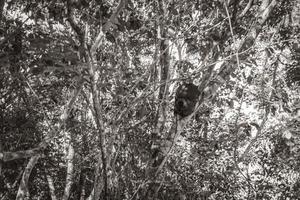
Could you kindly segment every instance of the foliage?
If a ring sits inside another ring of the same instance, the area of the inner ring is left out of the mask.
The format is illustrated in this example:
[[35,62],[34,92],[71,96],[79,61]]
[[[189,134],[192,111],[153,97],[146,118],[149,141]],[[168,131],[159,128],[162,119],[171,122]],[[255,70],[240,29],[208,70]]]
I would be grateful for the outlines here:
[[[130,0],[122,1],[61,0],[41,1],[32,0],[28,1],[5,1],[1,4],[0,35],[0,107],[0,199],[15,199],[31,155],[7,160],[6,153],[17,152],[38,148],[41,156],[30,175],[28,187],[29,199],[54,199],[49,177],[53,179],[55,197],[69,199],[92,199],[100,188],[99,198],[109,199],[296,199],[299,195],[300,174],[299,149],[300,105],[299,92],[300,74],[299,1],[272,1],[263,0],[255,1],[218,0],[166,1]],[[170,143],[170,137],[180,130],[171,128],[180,123],[174,114],[176,88],[183,82],[196,84],[200,92],[198,103],[188,114],[190,118],[180,134]],[[224,66],[229,66],[234,59],[234,68],[224,83],[218,77]],[[267,19],[260,27],[256,24],[267,14],[268,6],[275,2],[275,6]],[[156,166],[162,166],[163,170],[152,172]],[[218,84],[216,93],[209,89]],[[65,192],[70,182],[70,194]],[[162,151],[168,144],[170,151]],[[256,29],[258,35],[251,39]]]

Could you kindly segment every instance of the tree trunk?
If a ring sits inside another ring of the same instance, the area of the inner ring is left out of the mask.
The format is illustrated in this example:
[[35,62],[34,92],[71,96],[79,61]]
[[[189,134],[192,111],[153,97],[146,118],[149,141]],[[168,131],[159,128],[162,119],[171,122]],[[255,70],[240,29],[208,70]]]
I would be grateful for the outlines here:
[[51,200],[57,200],[57,198],[55,192],[55,188],[53,178],[49,175],[51,174],[46,174],[46,178],[48,183],[48,185],[50,192]]
[[68,200],[70,196],[70,192],[72,184],[73,184],[74,168],[74,164],[73,164],[75,152],[74,153],[74,148],[72,144],[72,142],[71,140],[68,148],[67,163],[67,170],[66,183],[62,200]]
[[144,199],[148,199],[150,194],[155,197],[156,193],[152,191],[158,191],[154,188],[157,188],[155,183],[156,176],[153,176],[153,171],[156,171],[160,164],[157,162],[158,154],[161,154],[161,146],[160,148],[162,138],[165,138],[162,134],[164,130],[166,120],[167,106],[166,102],[168,95],[169,87],[168,78],[169,80],[170,58],[169,42],[167,38],[167,31],[163,24],[165,6],[162,1],[158,1],[158,9],[160,18],[158,29],[159,49],[159,64],[160,68],[159,73],[159,82],[160,84],[158,98],[159,105],[157,115],[157,122],[156,127],[153,133],[152,140],[153,138],[152,145],[152,159],[149,163],[148,169],[146,169],[147,178],[151,180],[149,187],[145,191]]
[[120,0],[119,4],[111,15],[109,19],[103,26],[97,36],[90,49],[90,53],[86,51],[87,58],[89,65],[89,72],[91,83],[91,90],[93,102],[94,117],[97,127],[99,135],[99,146],[101,155],[98,159],[98,164],[101,163],[102,165],[102,170],[99,169],[100,165],[95,166],[96,168],[95,178],[95,182],[93,191],[88,198],[97,200],[100,198],[100,194],[103,187],[103,199],[105,200],[109,197],[108,190],[109,190],[108,185],[108,180],[107,171],[109,163],[108,162],[110,159],[108,154],[107,156],[107,147],[106,134],[103,128],[102,111],[102,107],[100,103],[100,92],[97,87],[98,80],[96,77],[96,72],[97,74],[95,63],[96,59],[96,53],[99,47],[101,46],[106,33],[111,27],[115,26],[118,20],[118,16],[121,11],[125,8],[126,4],[126,0]]
[[40,155],[36,155],[32,157],[31,157],[23,173],[23,174],[18,191],[16,198],[16,200],[25,200],[29,199],[28,181],[32,170],[35,165],[40,157]]

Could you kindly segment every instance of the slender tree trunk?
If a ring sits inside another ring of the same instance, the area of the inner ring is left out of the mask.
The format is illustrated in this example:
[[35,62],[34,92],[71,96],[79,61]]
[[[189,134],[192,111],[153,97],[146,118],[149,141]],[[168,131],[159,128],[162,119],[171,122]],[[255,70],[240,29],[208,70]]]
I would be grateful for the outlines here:
[[[97,82],[95,72],[92,68],[90,71],[92,90],[93,102],[94,112],[95,116],[94,116],[97,126],[99,137],[99,145],[101,156],[99,159],[101,158],[102,166],[102,172],[104,191],[104,198],[105,200],[108,194],[107,181],[107,159],[106,148],[105,144],[106,138],[105,133],[103,129],[102,112],[102,105],[101,107],[99,96],[100,98],[99,92],[97,88]],[[102,187],[100,186],[102,185],[97,185],[95,189],[95,191]],[[100,197],[97,195],[93,199],[98,200]],[[92,63],[93,58],[88,62]],[[100,177],[101,173],[99,173],[98,172],[97,176],[99,175]],[[97,180],[97,177],[95,177],[95,180]],[[99,167],[99,164],[98,166],[95,167]],[[90,67],[93,68],[93,66]],[[99,194],[97,193],[96,193],[94,194]]]
[[[157,32],[158,32],[157,38],[159,46],[159,52],[158,57],[159,63],[158,68],[159,66],[159,70],[157,70],[159,73],[159,81],[160,85],[159,89],[158,98],[159,105],[157,113],[157,119],[156,128],[153,133],[153,139],[156,140],[160,138],[164,127],[164,124],[166,120],[166,99],[168,95],[169,83],[168,85],[169,71],[170,63],[169,46],[169,42],[167,38],[166,40],[166,31],[164,26],[163,25],[163,20],[157,22],[157,24],[159,24],[157,28],[158,28]],[[163,2],[159,1],[158,0],[158,5],[159,15],[162,20],[164,17],[164,13]]]
[[85,190],[86,176],[84,170],[81,170],[79,184],[79,198],[80,200],[84,200],[86,194]]
[[85,190],[85,183],[85,181],[82,188],[81,187],[80,197],[79,195],[80,200],[84,200],[85,198],[86,193]]
[[55,192],[55,188],[53,179],[50,174],[46,174],[46,178],[48,183],[48,185],[50,192],[51,200],[57,200],[57,198]]
[[157,122],[156,127],[153,133],[152,150],[152,159],[146,172],[148,177],[151,181],[149,187],[145,190],[144,199],[148,199],[150,195],[154,197],[158,191],[155,182],[156,177],[153,173],[159,166],[160,162],[157,161],[160,159],[161,151],[161,139],[165,137],[162,134],[164,130],[166,120],[167,106],[166,102],[168,95],[169,86],[168,79],[169,79],[170,61],[169,42],[167,38],[166,27],[164,27],[164,21],[163,21],[165,13],[164,10],[165,10],[163,1],[158,1],[158,8],[160,21],[158,23],[158,28],[159,52],[159,82],[160,84],[158,97],[159,105],[157,115]]
[[102,159],[101,155],[99,155],[97,160],[98,160],[96,165],[95,167],[95,171],[94,176],[95,174],[94,183],[94,188],[92,192],[91,193],[90,198],[89,196],[88,200],[97,200],[99,199],[104,186],[103,181],[102,174],[101,176]]
[[[107,175],[108,163],[107,161],[110,160],[107,155],[106,134],[103,128],[102,112],[102,108],[100,102],[100,93],[97,86],[98,80],[96,77],[96,66],[95,66],[97,49],[101,46],[106,33],[112,26],[116,25],[117,19],[120,12],[125,8],[127,1],[125,0],[120,0],[118,6],[117,6],[107,22],[103,26],[94,41],[91,47],[89,52],[86,52],[87,58],[89,65],[89,72],[91,83],[92,96],[93,102],[94,114],[95,122],[96,122],[99,135],[99,147],[101,152],[101,156],[99,159],[101,159],[102,167],[101,174],[100,171],[96,174],[94,188],[89,198],[97,200],[100,198],[98,191],[102,192],[102,186],[104,191],[103,198],[105,200],[108,198],[108,179]],[[99,165],[95,167],[99,169]],[[99,182],[99,178],[103,180]],[[103,177],[101,178],[97,176]],[[84,48],[88,49],[87,47]],[[99,160],[98,163],[101,161]]]
[[[163,130],[166,119],[166,105],[168,93],[169,85],[168,81],[169,75],[170,60],[169,51],[169,42],[166,38],[162,40],[160,42],[160,63],[160,82],[161,86],[160,86],[158,99],[160,103],[158,114],[157,133],[162,132]],[[163,38],[165,38],[166,37],[165,30],[163,30],[163,26],[161,26],[161,34]]]
[[66,183],[62,200],[68,200],[70,196],[70,192],[72,184],[73,184],[74,168],[74,154],[75,156],[74,148],[71,140],[68,148],[67,163],[67,170]]
[[40,155],[36,155],[32,157],[31,157],[23,173],[23,174],[18,191],[16,198],[16,200],[25,200],[29,199],[28,181],[32,170],[34,166],[35,166],[37,162],[40,157]]

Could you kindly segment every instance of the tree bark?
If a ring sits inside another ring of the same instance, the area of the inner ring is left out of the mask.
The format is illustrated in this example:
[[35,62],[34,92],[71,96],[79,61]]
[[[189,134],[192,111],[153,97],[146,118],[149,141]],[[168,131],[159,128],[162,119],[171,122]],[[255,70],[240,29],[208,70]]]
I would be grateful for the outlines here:
[[25,200],[29,199],[28,181],[32,170],[35,165],[40,157],[40,155],[36,155],[32,157],[31,157],[23,173],[23,174],[18,191],[16,198],[16,200]]
[[[106,142],[106,137],[105,133],[103,129],[102,110],[102,107],[100,101],[100,94],[97,88],[97,84],[98,80],[97,81],[95,72],[96,73],[94,69],[92,58],[90,58],[89,62],[91,66],[90,71],[92,94],[93,101],[94,115],[95,123],[96,121],[99,137],[99,145],[101,157],[99,159],[101,158],[102,168],[103,181],[104,189],[104,198],[105,200],[108,194],[107,181],[107,158],[105,140]],[[101,185],[97,184],[95,191],[97,191],[97,189],[101,188]],[[95,194],[94,199],[97,200],[101,197]],[[95,177],[95,180],[97,180],[97,177]],[[101,173],[97,174],[100,176]],[[99,165],[95,167],[100,167]],[[97,194],[99,193],[94,193]]]
[[84,200],[85,198],[86,193],[85,190],[86,178],[85,171],[86,170],[82,169],[80,174],[79,181],[79,189],[78,187],[79,193],[79,198],[80,200]]
[[55,188],[53,179],[50,174],[46,174],[46,178],[48,183],[48,185],[50,192],[51,200],[57,200],[57,198],[55,192]]
[[148,176],[147,178],[151,180],[150,184],[148,188],[145,192],[144,199],[147,199],[150,194],[155,198],[156,192],[152,193],[152,191],[159,191],[155,189],[156,185],[154,182],[157,177],[153,176],[153,172],[159,167],[160,163],[157,162],[158,154],[161,154],[161,146],[160,148],[162,138],[165,138],[162,134],[164,130],[166,120],[167,106],[166,102],[168,95],[169,85],[168,80],[169,78],[170,60],[169,40],[167,38],[167,31],[163,20],[165,17],[165,6],[163,1],[158,1],[158,10],[159,14],[158,29],[158,34],[157,38],[159,41],[159,82],[160,84],[158,97],[159,105],[157,113],[157,123],[152,138],[152,158],[150,162],[149,161],[149,166],[146,172]]
[[41,153],[41,149],[39,148],[35,148],[33,149],[28,150],[13,152],[0,152],[0,160],[2,160],[4,162],[10,161],[18,159],[26,158],[34,156],[40,153]]
[[71,140],[68,148],[67,163],[67,170],[66,183],[62,200],[68,200],[70,196],[70,192],[72,184],[73,184],[74,168],[74,163],[73,165],[74,159],[74,154],[75,156],[74,148],[72,142]]

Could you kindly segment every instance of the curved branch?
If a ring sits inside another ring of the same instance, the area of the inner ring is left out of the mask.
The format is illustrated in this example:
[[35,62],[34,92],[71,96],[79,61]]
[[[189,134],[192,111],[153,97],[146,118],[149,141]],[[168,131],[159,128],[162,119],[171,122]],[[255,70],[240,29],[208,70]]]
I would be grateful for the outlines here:
[[28,163],[24,171],[21,181],[16,198],[16,200],[18,200],[29,199],[28,182],[31,172],[33,168],[36,164],[38,160],[40,157],[40,155],[36,155],[32,157],[31,158]]

